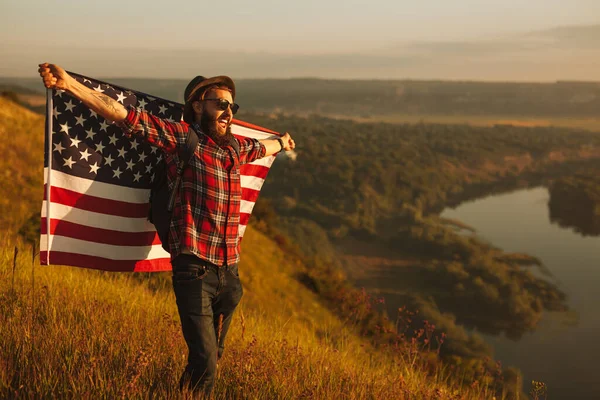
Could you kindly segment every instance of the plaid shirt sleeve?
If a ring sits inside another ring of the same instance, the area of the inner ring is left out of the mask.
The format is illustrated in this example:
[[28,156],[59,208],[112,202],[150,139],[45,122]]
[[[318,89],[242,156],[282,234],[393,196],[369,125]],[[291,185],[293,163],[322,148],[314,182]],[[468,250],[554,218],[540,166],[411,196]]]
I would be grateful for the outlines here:
[[264,157],[266,152],[266,148],[259,140],[251,138],[238,138],[240,152],[239,156],[240,164],[246,164],[252,162],[256,160]]
[[187,124],[168,121],[134,107],[129,107],[128,113],[125,119],[117,124],[126,135],[141,137],[151,144],[169,153],[175,152],[177,148],[185,145],[185,138],[189,128]]

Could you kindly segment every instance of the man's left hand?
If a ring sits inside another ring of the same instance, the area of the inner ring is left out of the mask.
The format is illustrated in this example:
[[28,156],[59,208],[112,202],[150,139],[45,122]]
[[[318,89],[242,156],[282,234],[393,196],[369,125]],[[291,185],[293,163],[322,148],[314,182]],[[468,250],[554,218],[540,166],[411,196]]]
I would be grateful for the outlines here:
[[283,142],[284,146],[284,150],[287,151],[293,150],[295,147],[295,142],[292,138],[290,134],[287,131],[281,138]]

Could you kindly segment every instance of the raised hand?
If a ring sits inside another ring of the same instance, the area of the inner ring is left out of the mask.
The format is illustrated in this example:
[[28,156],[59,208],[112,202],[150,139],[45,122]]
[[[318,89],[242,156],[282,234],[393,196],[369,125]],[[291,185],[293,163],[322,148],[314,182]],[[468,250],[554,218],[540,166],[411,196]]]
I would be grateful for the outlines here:
[[283,142],[284,146],[284,150],[287,151],[293,150],[295,147],[295,141],[293,140],[288,132],[286,132],[281,138]]
[[62,68],[54,64],[44,63],[39,65],[39,73],[46,88],[51,89],[56,89],[68,91],[70,95],[80,100],[87,106],[106,119],[115,122],[123,121],[127,115],[127,111],[122,104],[108,96],[89,88],[82,84],[72,77]]
[[39,69],[38,71],[41,77],[46,88],[53,89],[68,90],[72,79],[70,75],[61,67],[54,64],[44,63],[39,65]]

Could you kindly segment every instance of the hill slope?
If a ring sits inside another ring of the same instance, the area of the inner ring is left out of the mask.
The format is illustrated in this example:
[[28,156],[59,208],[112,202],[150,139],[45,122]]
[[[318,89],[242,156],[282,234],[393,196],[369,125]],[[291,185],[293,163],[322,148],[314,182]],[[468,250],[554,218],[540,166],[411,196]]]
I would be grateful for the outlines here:
[[16,232],[35,209],[39,213],[43,191],[44,124],[44,117],[34,113],[16,104],[7,98],[0,96],[0,154],[2,154],[2,168],[0,172],[0,186],[2,190],[0,198],[0,225],[4,230]]
[[[58,266],[42,267],[36,262],[32,268],[30,250],[22,245],[13,276],[12,247],[5,243],[0,248],[0,361],[0,397],[115,398],[177,397],[174,388],[185,362],[186,350],[181,336],[175,303],[167,274],[154,274],[149,281],[140,274],[118,274]],[[250,227],[245,239],[243,261],[240,268],[245,294],[233,322],[226,352],[220,366],[216,389],[217,398],[316,398],[327,399],[350,398],[454,398],[491,398],[491,393],[480,386],[461,389],[445,372],[431,368],[430,361],[418,354],[416,348],[390,349],[385,353],[374,349],[365,338],[357,337],[351,323],[342,321],[324,307],[318,296],[308,290],[294,278],[302,267],[297,260],[287,258],[275,243]]]

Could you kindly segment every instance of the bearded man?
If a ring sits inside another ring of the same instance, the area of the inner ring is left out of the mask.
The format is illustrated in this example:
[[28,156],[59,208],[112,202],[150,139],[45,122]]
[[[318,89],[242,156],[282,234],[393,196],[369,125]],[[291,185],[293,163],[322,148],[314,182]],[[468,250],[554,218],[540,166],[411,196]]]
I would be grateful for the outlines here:
[[180,379],[180,388],[210,394],[214,385],[217,361],[223,354],[225,340],[233,313],[241,298],[243,292],[238,273],[240,254],[239,229],[241,196],[240,165],[286,150],[295,149],[295,143],[287,132],[282,138],[260,140],[249,138],[239,140],[231,134],[230,124],[239,107],[234,101],[236,92],[233,80],[225,75],[206,79],[198,75],[185,88],[184,122],[176,122],[165,120],[134,107],[125,108],[121,103],[76,81],[62,68],[54,64],[39,64],[39,72],[46,88],[65,90],[107,120],[115,121],[126,135],[138,137],[165,152],[169,188],[177,175],[177,168],[190,128],[197,132],[199,140],[192,159],[183,174],[172,213],[168,244],[173,272],[172,280],[184,336],[189,352],[187,365]]

